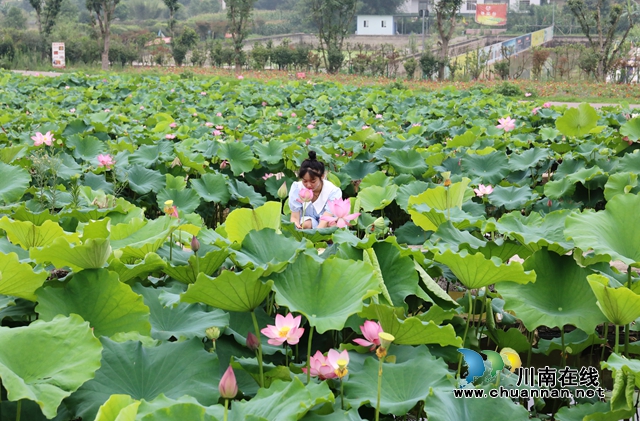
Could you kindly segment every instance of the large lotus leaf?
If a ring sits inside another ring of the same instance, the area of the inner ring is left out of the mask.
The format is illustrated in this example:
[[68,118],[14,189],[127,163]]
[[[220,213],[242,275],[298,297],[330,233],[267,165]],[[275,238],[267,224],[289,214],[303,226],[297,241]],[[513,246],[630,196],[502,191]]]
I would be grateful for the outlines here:
[[149,253],[157,251],[167,239],[171,230],[178,225],[178,220],[167,216],[163,216],[150,221],[135,218],[128,222],[112,226],[110,239],[112,250],[122,250],[121,260],[125,260],[129,258],[143,259]]
[[48,220],[44,222],[39,226],[27,221],[14,221],[5,216],[0,221],[0,229],[5,231],[11,243],[19,245],[26,250],[28,250],[33,247],[42,247],[51,244],[57,237],[64,237],[70,242],[74,242],[78,240],[78,235],[65,233],[58,223]]
[[264,228],[271,228],[277,231],[280,227],[281,204],[277,202],[269,202],[255,209],[236,209],[229,214],[224,224],[228,239],[232,242],[236,242],[241,243],[247,234],[252,230],[258,231]]
[[593,107],[586,103],[582,103],[576,108],[568,108],[562,116],[556,119],[556,128],[564,135],[568,137],[571,136],[581,137],[589,133],[597,125],[598,117],[597,113]]
[[[205,332],[207,328],[215,326],[223,330],[229,323],[229,314],[219,309],[208,311],[205,305],[180,303],[172,306],[165,306],[161,303],[160,296],[167,289],[147,287],[137,284],[132,288],[135,292],[143,296],[145,304],[149,307],[150,312],[151,332],[151,337],[162,340],[168,340],[172,337],[179,339],[197,337],[202,338],[206,337]],[[168,290],[173,293],[178,291]]]
[[361,180],[369,174],[373,173],[379,170],[379,166],[374,163],[370,162],[365,162],[353,159],[354,160],[349,160],[349,162],[340,169],[340,172],[348,175],[350,179],[355,180]]
[[596,166],[588,168],[581,168],[569,174],[561,174],[559,170],[554,177],[554,180],[545,184],[544,191],[545,195],[551,199],[559,199],[565,196],[571,195],[575,190],[575,185],[579,182],[583,184],[587,181],[593,180],[596,177],[604,174],[603,170]]
[[428,170],[428,166],[425,161],[425,159],[420,153],[412,149],[410,150],[397,150],[391,153],[388,159],[389,164],[393,166],[397,173],[402,174],[411,174],[417,177],[424,173]]
[[597,254],[608,255],[614,260],[619,260],[629,265],[640,265],[640,213],[631,210],[640,209],[640,195],[616,195],[608,202],[604,211],[595,212],[587,211],[567,217],[565,233],[567,239],[572,239],[577,247],[583,250],[592,250]]
[[140,165],[133,165],[127,172],[127,180],[131,189],[136,193],[141,194],[145,194],[151,191],[158,193],[165,185],[165,178],[162,174],[155,170],[148,169]]
[[210,353],[203,349],[201,341],[197,339],[180,342],[162,343],[156,347],[146,348],[139,342],[130,341],[119,344],[107,338],[102,338],[104,349],[102,355],[102,368],[97,371],[94,379],[86,383],[66,401],[68,406],[75,409],[75,416],[84,419],[94,419],[99,407],[103,404],[114,394],[126,394],[137,400],[143,399],[150,401],[162,394],[175,399],[188,395],[194,397],[200,404],[208,406],[217,403],[219,396],[217,385],[220,379],[218,358],[215,353]]
[[244,238],[242,242],[242,246],[240,250],[231,252],[232,257],[239,266],[243,268],[252,268],[261,267],[266,271],[263,276],[267,276],[274,272],[279,272],[283,270],[285,266],[294,261],[299,254],[307,249],[311,244],[307,240],[297,241],[291,238],[286,237],[269,228],[266,228],[259,231],[250,231]]
[[22,197],[29,186],[31,178],[28,172],[24,169],[20,167],[10,165],[0,162],[0,197],[4,203],[9,204],[17,201]]
[[448,250],[441,254],[436,254],[434,258],[437,262],[445,264],[456,276],[459,281],[468,288],[474,289],[479,288],[500,282],[508,281],[520,284],[524,284],[536,281],[536,273],[529,271],[525,271],[520,263],[516,262],[512,262],[506,265],[499,259],[494,257],[490,259],[486,259],[482,253],[471,254],[465,250],[455,254],[452,250]]
[[636,187],[638,184],[638,174],[627,172],[623,172],[621,173],[611,174],[605,185],[604,192],[605,200],[610,201],[615,196],[619,194],[625,194],[631,192],[637,193]]
[[323,414],[319,412],[311,412],[306,415],[303,419],[305,421],[363,421],[357,410],[351,409],[347,411],[339,410],[336,409],[336,411],[329,414]]
[[611,323],[618,325],[625,325],[630,323],[640,317],[640,295],[625,287],[612,288],[608,286],[609,279],[604,276],[594,274],[587,277],[590,286],[597,299],[597,305]]
[[634,413],[633,409],[626,410],[624,409],[612,410],[610,402],[602,402],[598,401],[594,403],[584,403],[569,407],[563,407],[558,410],[554,417],[555,420],[560,421],[617,421],[633,417]]
[[362,208],[365,212],[370,212],[384,208],[391,203],[392,203],[396,196],[398,188],[398,185],[390,185],[386,186],[372,186],[360,190],[357,197],[359,197]]
[[577,265],[571,256],[561,256],[543,249],[535,253],[525,261],[524,269],[535,271],[537,276],[535,284],[519,285],[509,282],[502,283],[496,287],[505,300],[505,309],[514,310],[518,318],[522,320],[527,329],[531,331],[542,325],[550,327],[562,327],[568,324],[573,325],[586,332],[593,332],[596,325],[606,320],[596,305],[596,298],[585,280],[592,271]]
[[470,175],[479,179],[486,184],[496,184],[503,180],[511,171],[508,158],[504,152],[497,151],[486,155],[474,154],[465,154],[461,160],[461,165],[466,174]]
[[39,303],[36,308],[42,320],[50,320],[58,314],[78,314],[88,321],[94,329],[96,336],[110,336],[120,332],[129,332],[136,331],[149,336],[151,327],[149,323],[149,308],[144,305],[142,297],[132,291],[130,286],[119,281],[116,274],[109,272],[105,269],[85,270],[74,275],[72,279],[62,288],[52,286],[39,290],[37,294]]
[[273,276],[277,303],[305,315],[309,322],[319,333],[323,333],[330,329],[339,330],[343,328],[348,317],[362,309],[363,300],[379,293],[372,267],[360,261],[345,260],[331,257],[320,263],[311,256],[302,254],[281,273]]
[[512,212],[503,216],[495,223],[495,227],[498,232],[518,241],[533,253],[543,247],[560,254],[564,254],[573,248],[573,243],[570,241],[566,241],[563,233],[566,217],[571,213],[570,209],[552,212],[543,217],[542,215],[536,212],[532,212],[527,217],[518,212]]
[[109,263],[108,270],[117,273],[120,281],[125,283],[138,278],[146,279],[150,273],[164,269],[166,265],[165,261],[160,256],[155,253],[148,253],[142,260],[132,264],[125,264],[119,259],[114,258]]
[[[521,258],[526,259],[531,253],[528,249],[517,242],[509,240],[505,241],[504,238],[498,238],[493,241],[488,242],[477,250],[484,254],[486,258],[497,257],[503,261],[507,261],[516,254]],[[464,245],[463,248],[467,249]]]
[[194,211],[200,204],[200,198],[194,189],[185,189],[181,190],[164,188],[158,193],[156,199],[159,208],[164,208],[164,203],[168,200],[172,200],[178,210],[188,214]]
[[243,204],[249,204],[253,207],[256,208],[265,204],[266,199],[259,193],[255,191],[254,187],[237,179],[228,179],[227,184],[231,195],[231,199]]
[[624,136],[628,137],[629,140],[634,141],[640,140],[640,117],[636,117],[629,120],[624,124],[620,128],[620,134]]
[[[419,204],[411,206],[409,211],[416,225],[421,224],[420,228],[424,228],[426,232],[435,230],[442,225],[451,222],[455,228],[460,230],[472,227],[480,228],[483,224],[484,220],[484,210],[482,215],[478,215],[469,203],[465,203],[462,209],[455,207],[445,210],[439,210],[431,208],[424,204]],[[464,207],[467,207],[466,211]]]
[[195,284],[190,285],[187,291],[181,295],[181,301],[189,303],[204,303],[228,311],[246,312],[252,311],[262,303],[272,289],[273,281],[269,280],[264,284],[261,279],[264,270],[260,268],[254,270],[244,270],[238,273],[223,270],[219,277],[213,278],[201,273]]
[[219,145],[218,152],[218,157],[229,162],[232,171],[235,177],[237,177],[244,172],[250,172],[259,161],[254,156],[249,146],[239,142],[233,142],[231,143],[224,143]]
[[428,248],[436,248],[441,252],[450,249],[456,252],[461,248],[470,249],[478,249],[484,246],[486,242],[474,236],[467,231],[463,231],[456,228],[450,220],[441,224],[433,235],[429,239]]
[[450,140],[446,144],[447,149],[448,148],[469,147],[477,140],[477,136],[472,130],[468,130],[463,134],[455,136]]
[[[388,290],[385,284],[376,254],[373,248],[369,248],[362,251],[362,260],[373,267],[373,272],[382,296],[385,299],[387,304],[392,304],[393,301],[389,294]],[[347,250],[347,247],[341,246],[338,256],[342,258],[350,258],[349,253],[354,253],[353,260],[359,260],[360,258],[359,254],[353,249]]]
[[416,295],[419,288],[419,277],[415,269],[413,259],[407,256],[403,256],[398,246],[387,242],[373,244],[373,247],[385,285],[394,306],[402,306],[405,298],[409,295]]
[[564,341],[564,349],[568,348],[570,349],[569,353],[573,355],[578,355],[588,347],[601,345],[606,342],[605,339],[600,338],[597,333],[588,334],[580,329],[574,329],[574,330],[564,335],[564,338],[558,337],[550,340],[546,339],[540,339],[536,348],[532,348],[534,353],[543,353],[547,355],[554,351],[563,351],[563,339]]
[[34,271],[32,267],[27,263],[20,263],[17,253],[4,254],[0,253],[0,294],[9,295],[26,299],[32,301],[36,301],[35,291],[44,283],[48,276],[48,272],[44,271]]
[[412,181],[408,183],[401,185],[398,190],[396,197],[396,202],[405,212],[409,211],[408,205],[410,196],[415,196],[420,194],[427,190],[430,186],[430,184],[424,181]]
[[542,148],[532,148],[525,151],[517,155],[510,155],[509,164],[509,168],[513,171],[525,171],[536,167],[540,161],[547,160],[550,155],[550,151],[546,149]]
[[620,371],[631,372],[635,375],[635,379],[636,387],[640,387],[640,360],[635,358],[630,359],[618,354],[612,353],[609,357],[607,361],[601,362],[601,368],[610,370],[615,371]]
[[524,406],[516,404],[507,398],[487,399],[465,399],[455,398],[451,389],[447,390],[436,390],[425,399],[425,403],[424,410],[428,417],[429,421],[458,421],[462,420],[485,421],[525,421],[529,420],[529,413]]
[[259,143],[257,142],[252,145],[260,160],[265,162],[269,164],[277,164],[281,162],[284,155],[284,151],[288,144],[280,140],[269,140],[271,141]]
[[191,180],[191,185],[192,187],[202,199],[208,202],[219,203],[225,205],[229,200],[231,195],[227,186],[225,176],[219,173],[208,173],[203,175],[198,179]]
[[448,188],[441,186],[429,189],[416,196],[410,196],[408,202],[409,208],[409,212],[415,224],[427,231],[435,231],[438,226],[430,219],[420,211],[412,207],[425,204],[428,208],[442,211],[454,208],[460,209],[465,199],[467,187],[470,182],[469,178],[464,178],[461,182],[451,184]]
[[59,316],[49,322],[37,321],[28,326],[13,328],[0,327],[0,376],[3,386],[7,391],[7,398],[11,401],[26,399],[37,402],[44,415],[53,419],[62,400],[72,394],[84,383],[92,378],[100,366],[100,358],[102,347],[99,341],[94,337],[89,325],[76,315],[68,317]]
[[39,249],[33,248],[30,251],[30,255],[33,260],[38,263],[45,263],[49,262],[57,268],[69,267],[74,271],[79,271],[83,269],[96,269],[101,268],[106,264],[107,260],[111,253],[111,247],[108,239],[87,239],[84,244],[72,245],[64,238],[58,238],[47,246]]
[[73,156],[77,159],[81,159],[86,161],[90,161],[96,159],[97,155],[103,153],[105,148],[105,143],[94,136],[87,136],[83,137],[78,135],[67,136],[67,138],[64,145],[68,148],[73,149]]
[[386,175],[383,171],[377,171],[367,175],[362,179],[362,181],[359,186],[360,189],[364,189],[369,187],[376,186],[385,187],[391,184],[395,179]]
[[500,186],[496,186],[493,191],[488,197],[490,203],[493,205],[498,207],[503,206],[508,210],[520,209],[532,203],[539,196],[527,186],[521,187],[512,186],[506,187]]
[[[380,399],[380,410],[382,414],[404,415],[420,401],[424,400],[427,396],[438,390],[451,392],[452,384],[447,366],[442,359],[437,359],[430,354],[426,347],[422,346],[411,350],[412,357],[403,362],[394,364],[383,364],[382,373],[382,385]],[[379,362],[377,358],[370,357],[365,360],[362,370],[352,370],[348,381],[344,383],[344,391],[346,400],[356,408],[366,403],[375,408],[377,401],[377,390]]]
[[457,306],[457,302],[450,297],[432,278],[420,265],[417,261],[414,261],[414,267],[420,276],[421,280],[428,292],[429,292],[434,296],[447,303]]
[[255,397],[249,401],[235,402],[229,416],[230,421],[258,420],[277,421],[295,421],[302,418],[309,410],[315,406],[333,402],[335,398],[326,382],[316,383],[311,383],[305,386],[297,377],[290,382],[286,382],[276,379],[268,389],[263,388],[259,390]]
[[170,263],[166,266],[165,271],[166,274],[179,281],[187,284],[191,284],[195,283],[200,273],[210,276],[224,263],[229,254],[227,249],[210,251],[199,257],[194,254],[189,257],[186,265],[174,265]]
[[110,396],[108,400],[104,404],[100,406],[94,421],[134,421],[136,417],[139,406],[141,402],[134,399],[128,395],[120,394],[115,394]]
[[446,346],[450,345],[458,347],[462,346],[462,341],[456,334],[452,325],[440,326],[433,322],[429,321],[423,321],[417,317],[411,317],[399,320],[398,315],[404,316],[404,312],[402,308],[394,308],[389,306],[378,304],[370,304],[363,311],[359,313],[359,316],[370,319],[375,319],[379,321],[384,331],[391,334],[395,337],[394,344],[405,345],[438,344],[441,346]]

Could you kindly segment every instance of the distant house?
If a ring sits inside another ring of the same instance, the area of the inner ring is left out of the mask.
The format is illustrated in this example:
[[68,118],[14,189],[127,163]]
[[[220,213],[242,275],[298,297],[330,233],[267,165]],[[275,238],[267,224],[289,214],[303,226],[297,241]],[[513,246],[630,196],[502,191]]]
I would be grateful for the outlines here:
[[[541,5],[541,0],[468,0],[464,0],[460,9],[460,14],[475,14],[477,4],[496,3],[509,3],[509,9],[516,11],[525,10],[531,5]],[[438,0],[406,0],[405,3],[400,6],[399,11],[406,13],[418,13],[421,4],[428,3],[428,7],[431,12],[433,9],[433,4]]]
[[357,35],[396,35],[396,24],[393,15],[357,15]]

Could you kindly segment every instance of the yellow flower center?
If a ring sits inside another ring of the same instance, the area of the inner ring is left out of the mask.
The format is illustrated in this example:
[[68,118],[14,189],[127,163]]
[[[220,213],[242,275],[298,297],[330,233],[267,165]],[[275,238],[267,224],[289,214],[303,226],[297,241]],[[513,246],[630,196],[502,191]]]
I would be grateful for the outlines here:
[[347,365],[347,361],[343,359],[338,359],[337,362],[338,367],[341,369],[345,369]]
[[291,329],[290,327],[286,326],[279,329],[279,337],[286,337]]

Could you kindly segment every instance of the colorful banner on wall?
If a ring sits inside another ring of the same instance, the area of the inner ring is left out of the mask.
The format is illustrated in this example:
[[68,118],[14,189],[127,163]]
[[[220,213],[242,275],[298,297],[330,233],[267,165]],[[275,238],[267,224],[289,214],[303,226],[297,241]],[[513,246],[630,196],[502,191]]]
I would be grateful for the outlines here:
[[499,3],[497,4],[476,4],[476,10],[475,21],[481,25],[500,26],[506,25],[507,21],[507,11],[508,3]]
[[52,66],[56,68],[65,68],[65,43],[53,42],[52,45]]

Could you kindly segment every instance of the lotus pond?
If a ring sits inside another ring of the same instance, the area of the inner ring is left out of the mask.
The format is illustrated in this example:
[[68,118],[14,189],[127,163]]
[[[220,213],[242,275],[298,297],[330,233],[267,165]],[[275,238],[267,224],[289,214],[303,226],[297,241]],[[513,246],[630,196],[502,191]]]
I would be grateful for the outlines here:
[[[625,106],[596,110],[585,103],[573,110],[534,102],[520,103],[483,89],[425,93],[307,81],[278,82],[138,76],[91,76],[68,74],[55,78],[29,78],[4,72],[0,74],[0,322],[0,420],[329,420],[395,419],[462,420],[616,420],[635,417],[640,383],[640,347],[636,321],[640,316],[640,281],[632,268],[640,266],[640,120]],[[330,168],[329,179],[343,190],[358,218],[350,227],[298,231],[288,219],[285,190],[296,180],[295,172],[310,149]],[[516,392],[509,398],[456,398],[454,390],[489,392],[500,389]],[[537,371],[534,382],[523,381],[523,374]]]

